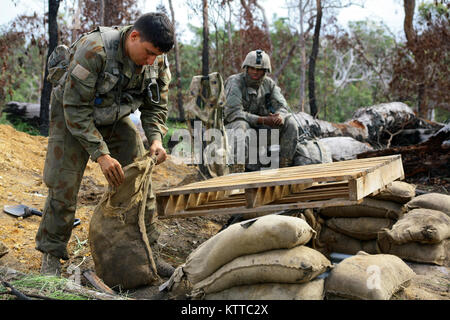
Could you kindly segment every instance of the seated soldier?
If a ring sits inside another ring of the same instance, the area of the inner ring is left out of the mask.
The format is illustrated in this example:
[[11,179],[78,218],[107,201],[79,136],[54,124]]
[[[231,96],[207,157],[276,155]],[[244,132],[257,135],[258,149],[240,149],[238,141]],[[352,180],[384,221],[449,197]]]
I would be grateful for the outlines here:
[[298,138],[298,124],[287,109],[287,103],[275,81],[270,78],[265,74],[271,72],[270,58],[263,50],[256,50],[248,53],[242,65],[244,72],[230,76],[225,82],[226,102],[224,110],[225,127],[229,138],[229,143],[234,154],[233,171],[244,171],[244,164],[239,156],[239,146],[245,146],[245,169],[254,171],[255,165],[250,158],[252,153],[260,154],[257,150],[261,143],[252,139],[252,135],[248,133],[251,128],[258,132],[262,129],[268,129],[267,137],[272,137],[271,130],[279,130],[279,141],[272,141],[267,145],[267,149],[272,145],[279,144],[279,167],[292,167]]

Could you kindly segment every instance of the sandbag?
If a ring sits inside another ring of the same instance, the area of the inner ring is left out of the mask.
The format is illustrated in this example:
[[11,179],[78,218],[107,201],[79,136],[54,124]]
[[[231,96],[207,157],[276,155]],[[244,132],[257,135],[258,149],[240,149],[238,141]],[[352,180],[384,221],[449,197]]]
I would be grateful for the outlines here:
[[321,214],[327,217],[347,217],[351,218],[360,217],[367,217],[388,218],[398,220],[403,214],[403,210],[404,210],[400,204],[393,202],[368,198],[364,198],[360,204],[345,206],[328,207],[320,209],[320,214]]
[[334,161],[340,161],[356,159],[358,154],[361,153],[375,150],[369,145],[371,144],[361,142],[351,137],[347,136],[337,136],[335,137],[329,137],[320,139],[321,142],[324,143],[330,152]]
[[383,230],[379,236],[379,243],[386,241],[397,244],[403,244],[411,242],[415,242],[433,244],[438,243],[450,237],[450,217],[444,213],[439,211],[428,209],[415,209],[410,211],[394,224],[392,228]]
[[364,241],[356,239],[335,231],[330,228],[323,226],[320,232],[319,239],[319,243],[325,248],[327,253],[336,252],[353,255],[360,251],[364,251],[371,254],[375,254],[379,253],[377,247],[377,241],[375,240]]
[[326,297],[333,296],[337,296],[348,299],[357,300],[389,300],[394,293],[408,286],[415,274],[409,266],[399,258],[393,255],[380,254],[370,255],[364,252],[360,253],[352,257],[347,258],[335,266],[331,271],[325,282],[325,293]]
[[424,194],[416,197],[404,205],[407,210],[411,210],[417,208],[423,208],[435,210],[443,212],[450,216],[450,195],[448,195],[437,193],[430,193]]
[[298,246],[290,249],[281,249],[268,251],[239,257],[226,264],[204,280],[194,285],[192,292],[192,296],[198,298],[208,294],[222,291],[236,286],[263,283],[303,283],[308,282],[332,267],[331,262],[322,254],[315,250],[305,246]]
[[416,189],[415,185],[409,184],[405,182],[401,181],[394,181],[392,184],[378,194],[372,197],[375,199],[382,200],[391,201],[402,204],[406,203],[415,197]]
[[432,264],[450,266],[449,259],[450,261],[450,240],[448,239],[436,244],[424,244],[413,242],[398,245],[391,243],[388,241],[378,241],[380,252],[395,255],[405,260],[409,261]]
[[245,221],[234,224],[225,229],[203,243],[187,257],[186,261],[182,266],[182,270],[192,284],[195,284],[204,279],[225,264],[240,256],[277,249],[292,248],[296,246],[306,244],[316,232],[302,219],[295,217],[279,215],[267,215],[257,219],[256,221],[248,223]]
[[315,279],[306,283],[300,284],[270,283],[250,285],[246,285],[234,287],[215,293],[205,295],[204,300],[323,300],[324,294],[324,279]]
[[391,228],[395,221],[391,219],[384,218],[362,217],[357,218],[332,218],[325,221],[326,226],[334,230],[335,231],[359,240],[376,240],[378,232],[383,229],[387,228]]
[[145,285],[150,285],[158,279],[146,230],[144,216],[148,193],[151,185],[151,175],[155,162],[152,158],[145,156],[123,168],[125,180],[119,187],[115,188],[109,186],[96,207],[90,223],[89,234],[89,240],[91,252],[95,266],[95,272],[108,286],[113,287],[119,286],[123,289],[130,289]]

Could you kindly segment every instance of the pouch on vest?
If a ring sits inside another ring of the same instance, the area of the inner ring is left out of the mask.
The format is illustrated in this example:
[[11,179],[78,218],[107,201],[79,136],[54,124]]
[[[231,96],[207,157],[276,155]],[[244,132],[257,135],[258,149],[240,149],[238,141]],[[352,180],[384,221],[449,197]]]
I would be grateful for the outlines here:
[[70,55],[69,48],[64,45],[58,45],[54,50],[49,57],[47,65],[49,74],[48,75],[47,80],[54,85],[60,84],[64,82],[63,76],[66,72],[69,64],[70,59]]

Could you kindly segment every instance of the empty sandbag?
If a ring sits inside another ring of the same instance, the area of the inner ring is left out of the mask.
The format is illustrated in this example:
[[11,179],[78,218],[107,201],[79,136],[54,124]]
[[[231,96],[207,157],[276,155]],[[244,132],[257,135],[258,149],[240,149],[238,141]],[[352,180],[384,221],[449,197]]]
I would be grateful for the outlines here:
[[364,252],[361,252],[354,256],[347,258],[335,266],[331,271],[325,282],[325,294],[327,298],[335,296],[347,299],[358,300],[389,300],[392,295],[408,285],[415,274],[409,266],[399,258],[393,255],[382,254],[370,255]]
[[268,251],[239,257],[226,264],[204,280],[194,285],[192,292],[192,296],[198,298],[210,293],[219,292],[236,286],[263,283],[303,283],[308,282],[332,267],[331,262],[322,254],[315,250],[305,246],[298,246],[290,249],[281,249]]
[[319,241],[321,245],[326,249],[327,253],[336,252],[354,255],[359,251],[364,251],[368,253],[374,254],[379,253],[377,247],[377,240],[371,240],[365,241],[356,239],[335,231],[330,228],[323,226],[320,232]]
[[266,215],[253,222],[248,223],[245,221],[234,224],[225,229],[203,243],[187,257],[186,261],[182,266],[182,270],[192,284],[194,284],[204,279],[225,264],[240,256],[276,249],[292,248],[296,246],[306,244],[316,232],[302,219],[295,217],[279,215]]
[[415,197],[416,189],[415,185],[410,184],[402,181],[395,181],[385,189],[378,194],[372,197],[376,199],[396,202],[402,204],[406,203]]
[[417,208],[423,208],[435,210],[443,212],[450,216],[450,195],[447,195],[439,193],[427,193],[429,194],[424,194],[416,197],[412,199],[412,200],[405,204],[406,210],[411,210]]
[[323,300],[324,294],[324,279],[315,279],[306,283],[300,284],[272,283],[249,285],[245,285],[234,287],[215,293],[205,295],[204,300]]
[[433,244],[438,243],[450,237],[450,217],[443,212],[429,209],[415,209],[410,211],[394,224],[390,230],[386,229],[382,231],[383,235],[379,234],[379,242],[386,241],[396,244],[404,244],[410,242],[416,242]]
[[382,238],[378,240],[378,245],[381,252],[395,255],[405,260],[415,262],[426,263],[449,266],[450,252],[450,240],[448,239],[436,244],[424,244],[413,242],[402,244],[394,244],[388,241],[383,241]]
[[391,228],[395,221],[391,219],[385,218],[361,217],[356,218],[332,218],[325,221],[326,226],[334,230],[335,231],[359,240],[376,240],[379,231],[385,228]]
[[125,290],[151,284],[158,280],[149,243],[149,239],[145,225],[145,210],[149,198],[146,193],[151,191],[151,175],[155,162],[152,158],[145,156],[123,168],[125,180],[118,188],[109,187],[96,207],[90,223],[89,232],[89,241],[96,274],[110,287],[120,287]]
[[347,217],[351,218],[360,217],[367,217],[388,218],[397,220],[402,216],[403,212],[402,205],[394,202],[379,200],[368,198],[364,198],[360,204],[345,206],[328,207],[320,209],[320,214],[321,214],[327,217]]

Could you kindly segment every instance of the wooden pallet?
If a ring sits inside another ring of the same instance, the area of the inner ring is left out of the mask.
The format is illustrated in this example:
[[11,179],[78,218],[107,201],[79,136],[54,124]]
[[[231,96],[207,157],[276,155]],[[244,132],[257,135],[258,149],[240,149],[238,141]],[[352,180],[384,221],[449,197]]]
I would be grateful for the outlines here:
[[391,156],[344,161],[331,163],[300,166],[227,175],[162,191],[156,193],[157,210],[159,218],[176,218],[217,214],[256,213],[266,214],[282,210],[308,208],[318,208],[332,206],[340,206],[360,203],[365,196],[378,193],[394,181],[405,178],[400,154]]

